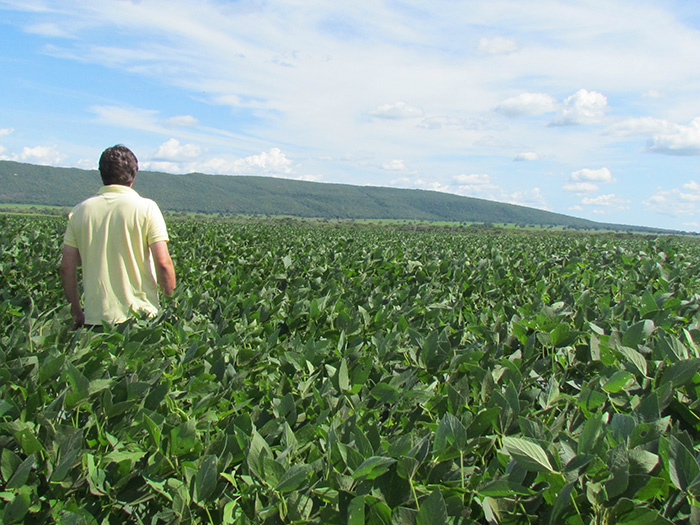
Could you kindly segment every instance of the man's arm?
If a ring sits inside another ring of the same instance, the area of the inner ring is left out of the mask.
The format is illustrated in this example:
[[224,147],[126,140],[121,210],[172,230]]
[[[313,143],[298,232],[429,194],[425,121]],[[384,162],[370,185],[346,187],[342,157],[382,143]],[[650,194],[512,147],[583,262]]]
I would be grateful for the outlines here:
[[176,285],[176,280],[174,266],[168,248],[166,241],[159,241],[149,245],[154,262],[158,284],[165,295],[171,296]]
[[84,313],[81,305],[80,296],[78,288],[77,269],[80,262],[80,254],[78,249],[72,246],[64,245],[61,264],[60,265],[60,275],[63,288],[65,295],[71,306],[71,314],[73,318],[74,324],[73,328],[76,329],[84,325],[85,321]]

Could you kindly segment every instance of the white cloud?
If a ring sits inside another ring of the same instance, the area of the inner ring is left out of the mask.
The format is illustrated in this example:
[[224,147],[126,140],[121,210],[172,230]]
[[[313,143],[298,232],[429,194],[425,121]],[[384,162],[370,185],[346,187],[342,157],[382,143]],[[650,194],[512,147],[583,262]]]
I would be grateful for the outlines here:
[[0,128],[0,136],[7,136],[13,133],[14,131],[14,129],[10,128]]
[[672,133],[678,126],[670,121],[649,117],[638,117],[634,118],[625,119],[611,125],[606,129],[606,133],[613,136],[627,136],[644,135],[665,134]]
[[155,159],[167,161],[182,161],[197,158],[202,154],[202,147],[196,144],[181,144],[176,138],[172,138],[160,145],[160,146],[154,156]]
[[517,191],[509,192],[504,190],[492,180],[490,175],[486,174],[461,174],[453,178],[458,187],[455,193],[466,196],[474,197],[531,207],[542,209],[549,209],[546,200],[538,187],[523,191]]
[[437,181],[427,181],[420,179],[416,179],[414,182],[416,185],[426,190],[447,193],[451,191],[450,186],[444,184]]
[[181,115],[179,116],[174,116],[169,118],[165,121],[166,125],[178,127],[190,127],[197,126],[199,123],[198,119],[190,115]]
[[549,209],[546,199],[542,194],[541,189],[536,187],[529,190],[523,191],[518,191],[507,194],[505,199],[502,199],[506,202],[513,204],[541,209]]
[[525,151],[520,153],[515,157],[514,161],[532,161],[539,160],[539,156],[536,152],[530,151]]
[[302,180],[317,180],[323,176],[307,174],[302,176],[295,176],[292,161],[278,148],[272,148],[268,151],[242,158],[230,158],[218,156],[204,157],[204,150],[198,144],[182,144],[176,139],[170,139],[161,145],[151,160],[140,162],[143,170],[160,171],[170,173],[189,173],[196,172],[217,175],[254,175],[281,176],[289,178],[298,178]]
[[[610,183],[615,182],[609,169],[604,167],[599,169],[592,169],[586,168],[573,172],[569,178],[569,182],[561,188],[565,191],[572,192],[580,195],[596,193],[599,189],[599,183]],[[592,204],[589,198],[589,202],[584,202],[584,204]]]
[[158,111],[145,109],[117,106],[92,106],[91,111],[97,115],[99,121],[104,124],[113,125],[134,129],[159,132],[161,127],[158,123]]
[[531,116],[535,116],[555,111],[557,103],[555,98],[550,95],[543,93],[524,93],[509,98],[501,102],[495,109],[508,117]]
[[644,206],[649,209],[660,214],[675,217],[683,215],[692,215],[700,213],[700,186],[694,180],[682,186],[687,191],[677,188],[669,190],[658,188],[655,194],[643,202]]
[[622,198],[614,194],[608,194],[604,195],[600,195],[596,197],[586,197],[581,200],[582,204],[588,206],[601,206],[607,208],[611,208],[619,210],[624,210],[629,209],[630,201]]
[[609,169],[604,167],[599,169],[593,169],[585,168],[571,173],[571,181],[589,181],[606,183],[615,182]]
[[671,155],[700,155],[700,117],[696,118],[687,126],[676,125],[662,133],[653,137],[648,144],[649,151]]
[[382,169],[390,171],[404,171],[407,169],[404,161],[400,159],[395,159],[390,161],[389,161],[382,164]]
[[518,46],[515,40],[509,38],[501,37],[489,38],[483,37],[479,40],[478,53],[484,55],[498,55],[511,53],[518,50]]
[[382,105],[369,113],[376,118],[396,120],[418,118],[423,116],[423,110],[409,105],[400,101],[395,103]]
[[599,185],[589,182],[575,182],[573,183],[568,183],[562,187],[563,190],[579,194],[595,193],[595,192],[599,191]]
[[324,177],[321,175],[317,175],[308,174],[304,175],[301,175],[295,178],[295,180],[305,181],[312,182],[320,182]]
[[292,173],[292,161],[286,158],[285,154],[278,148],[273,148],[266,152],[236,160],[233,164],[234,171],[230,174],[271,174],[286,175]]
[[19,156],[19,160],[30,163],[44,165],[55,165],[60,163],[67,156],[57,151],[57,146],[52,146],[23,147],[22,152]]
[[455,182],[464,187],[497,187],[492,184],[490,175],[486,174],[461,174],[454,177]]
[[557,126],[585,124],[595,124],[601,122],[605,114],[607,107],[607,99],[602,93],[581,89],[573,95],[564,100],[563,107],[557,117],[551,124]]
[[46,37],[73,38],[73,36],[65,30],[65,28],[53,23],[39,23],[24,27],[26,32],[39,35]]
[[467,130],[480,130],[484,128],[484,124],[480,119],[472,118],[467,119],[447,116],[439,116],[435,115],[424,118],[417,126],[422,128],[431,130],[449,128],[457,128]]

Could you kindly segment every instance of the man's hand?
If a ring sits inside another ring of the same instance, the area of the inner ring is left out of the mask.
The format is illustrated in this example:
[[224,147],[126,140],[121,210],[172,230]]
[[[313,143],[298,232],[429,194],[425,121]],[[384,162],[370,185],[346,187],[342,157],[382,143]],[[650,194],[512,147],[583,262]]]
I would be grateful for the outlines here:
[[71,310],[71,314],[73,318],[73,330],[77,330],[85,325],[85,318],[83,310],[78,305],[78,309],[76,311],[72,306]]

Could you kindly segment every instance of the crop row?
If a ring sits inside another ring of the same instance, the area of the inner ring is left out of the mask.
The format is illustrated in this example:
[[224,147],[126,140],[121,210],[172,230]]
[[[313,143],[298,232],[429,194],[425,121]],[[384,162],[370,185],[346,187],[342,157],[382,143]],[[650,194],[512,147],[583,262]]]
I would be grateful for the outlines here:
[[179,279],[178,290],[156,319],[139,319],[100,331],[72,331],[57,274],[64,219],[0,217],[0,321],[5,328],[0,340],[0,510],[6,523],[421,524],[658,524],[698,522],[700,487],[699,439],[700,246],[691,239],[630,236],[401,231],[391,228],[190,221],[170,222],[171,248]]

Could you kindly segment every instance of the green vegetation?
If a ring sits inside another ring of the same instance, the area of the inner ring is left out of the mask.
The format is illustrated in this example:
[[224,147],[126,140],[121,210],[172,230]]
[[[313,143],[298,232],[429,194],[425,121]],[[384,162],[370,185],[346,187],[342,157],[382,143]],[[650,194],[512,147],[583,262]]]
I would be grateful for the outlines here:
[[[206,175],[200,174],[176,175],[153,172],[139,172],[134,188],[144,196],[155,199],[164,211],[209,214],[248,215],[263,217],[285,216],[328,219],[438,221],[454,223],[511,224],[527,227],[539,226],[572,228],[586,230],[608,230],[646,232],[660,232],[651,228],[605,224],[531,208],[438,192],[391,188],[315,183],[268,177]],[[99,190],[101,183],[99,175],[96,171],[40,166],[0,160],[0,204],[9,203],[71,207]]]
[[700,245],[691,238],[509,232],[480,229],[417,232],[388,227],[170,220],[171,248],[181,283],[158,319],[140,319],[101,331],[70,331],[70,314],[61,293],[57,270],[65,219],[61,217],[0,216],[0,323],[0,512],[5,523],[118,524],[452,524],[697,524],[700,492],[700,349]]

